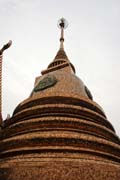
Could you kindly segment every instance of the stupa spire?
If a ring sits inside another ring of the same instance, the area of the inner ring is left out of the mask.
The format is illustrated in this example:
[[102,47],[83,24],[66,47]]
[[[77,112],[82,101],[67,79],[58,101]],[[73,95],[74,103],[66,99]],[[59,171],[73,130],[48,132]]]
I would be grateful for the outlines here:
[[64,50],[64,28],[65,30],[68,26],[68,23],[66,19],[62,18],[58,20],[58,27],[59,27],[61,31],[60,40],[60,47],[55,57],[54,61],[56,61],[58,59],[64,59],[68,61],[68,58]]
[[3,46],[0,50],[0,127],[2,124],[2,119],[3,121],[2,114],[2,66],[3,56],[3,52],[11,46],[12,42],[11,39],[8,43]]
[[64,51],[64,29],[68,27],[68,22],[63,18],[61,18],[58,22],[58,26],[61,30],[60,44],[60,49],[63,49]]
[[58,69],[62,68],[66,66],[70,66],[71,67],[73,72],[75,73],[75,69],[71,62],[69,60],[64,49],[64,29],[68,27],[68,23],[66,19],[62,18],[59,20],[58,21],[58,27],[59,27],[61,31],[60,40],[60,47],[54,59],[48,66],[47,70],[45,70],[40,73],[45,74],[47,73],[55,70]]

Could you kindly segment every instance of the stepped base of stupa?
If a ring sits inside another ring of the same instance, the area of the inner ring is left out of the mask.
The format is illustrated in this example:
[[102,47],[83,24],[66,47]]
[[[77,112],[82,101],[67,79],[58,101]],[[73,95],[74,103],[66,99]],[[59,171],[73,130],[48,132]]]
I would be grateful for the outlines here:
[[86,159],[60,158],[56,157],[50,158],[40,158],[34,157],[33,159],[29,158],[22,158],[18,157],[14,159],[12,159],[3,163],[3,165],[1,162],[0,175],[0,179],[3,180],[55,180],[119,180],[120,178],[120,166],[115,163],[108,161],[102,160],[102,158],[96,161],[96,160],[95,156],[93,160]]

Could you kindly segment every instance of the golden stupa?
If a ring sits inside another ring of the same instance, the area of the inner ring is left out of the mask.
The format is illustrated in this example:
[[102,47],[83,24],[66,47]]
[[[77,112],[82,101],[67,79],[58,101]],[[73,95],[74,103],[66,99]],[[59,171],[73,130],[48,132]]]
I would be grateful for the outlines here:
[[11,118],[4,121],[2,128],[0,131],[0,179],[3,180],[80,180],[120,180],[120,140],[116,134],[114,129],[110,122],[107,119],[101,107],[94,101],[91,93],[81,80],[75,75],[75,68],[70,62],[64,50],[63,41],[64,43],[64,35],[65,21],[62,17],[59,24],[61,29],[60,48],[57,54],[46,70],[42,71],[42,75],[36,78],[34,87],[30,96],[17,106]]

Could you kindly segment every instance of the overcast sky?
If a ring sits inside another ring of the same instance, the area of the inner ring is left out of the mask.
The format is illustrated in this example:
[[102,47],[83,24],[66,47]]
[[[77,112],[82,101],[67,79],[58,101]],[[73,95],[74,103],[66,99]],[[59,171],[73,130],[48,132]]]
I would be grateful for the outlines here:
[[76,69],[76,74],[81,78],[91,91],[96,102],[102,106],[109,120],[113,125],[118,135],[120,136],[120,77],[120,4],[120,0],[0,0],[0,46],[6,43],[10,38],[13,42],[12,47],[4,53],[3,72],[3,114],[5,119],[8,113],[12,114],[15,108],[18,104],[29,96],[33,88],[35,77],[40,75],[40,72],[45,69],[49,63],[53,60],[59,48],[59,41],[60,31],[57,27],[57,20],[62,17],[67,18],[69,25],[65,32],[65,50],[70,60],[74,65]]

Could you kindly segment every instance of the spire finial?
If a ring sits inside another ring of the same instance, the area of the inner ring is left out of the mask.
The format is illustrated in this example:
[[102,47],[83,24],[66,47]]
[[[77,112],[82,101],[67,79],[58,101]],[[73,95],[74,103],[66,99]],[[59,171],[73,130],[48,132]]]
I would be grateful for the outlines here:
[[2,49],[0,49],[0,55],[2,55],[5,50],[9,48],[12,44],[12,41],[10,39],[9,42],[2,47]]
[[2,63],[3,57],[2,56],[4,51],[10,47],[12,43],[11,39],[8,43],[3,46],[0,50],[0,126],[2,126],[2,120],[3,122],[2,113]]
[[58,26],[61,30],[60,44],[60,49],[64,49],[64,44],[63,46],[64,40],[64,29],[68,27],[68,23],[66,19],[62,18],[58,21]]

